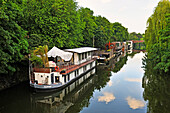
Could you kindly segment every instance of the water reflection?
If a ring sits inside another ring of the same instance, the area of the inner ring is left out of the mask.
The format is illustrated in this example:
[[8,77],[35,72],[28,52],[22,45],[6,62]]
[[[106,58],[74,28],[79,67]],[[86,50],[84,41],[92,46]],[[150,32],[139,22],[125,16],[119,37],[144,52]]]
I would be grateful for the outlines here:
[[135,109],[141,108],[145,106],[145,102],[141,100],[138,100],[129,96],[126,98],[126,99],[128,103],[128,106],[129,104],[130,108]]
[[126,81],[133,82],[142,82],[142,79],[140,78],[125,78]]
[[145,73],[143,78],[142,85],[144,89],[143,96],[146,101],[148,101],[148,107],[147,112],[150,113],[169,113],[170,111],[170,78],[169,73],[161,73],[153,69],[151,61],[147,61],[147,65],[145,65]]
[[108,82],[109,87],[110,86],[111,87],[113,83],[111,80]]
[[105,101],[106,103],[107,104],[115,99],[115,96],[111,93],[107,92],[103,92],[103,95],[105,96],[100,96],[98,97],[98,101],[101,102]]

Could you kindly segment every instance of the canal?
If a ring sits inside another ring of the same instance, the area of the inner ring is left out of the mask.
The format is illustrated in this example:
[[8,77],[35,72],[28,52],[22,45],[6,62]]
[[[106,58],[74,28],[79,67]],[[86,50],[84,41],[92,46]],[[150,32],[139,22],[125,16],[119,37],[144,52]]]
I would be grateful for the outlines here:
[[[158,89],[154,89],[156,95],[161,96],[162,101],[160,106],[156,107],[152,107],[159,105],[160,99],[153,94],[151,95],[147,93],[152,91],[152,82],[148,82],[146,69],[141,68],[142,66],[142,59],[145,54],[142,52],[137,53],[129,55],[122,55],[112,60],[106,65],[101,65],[92,70],[84,76],[79,79],[67,87],[62,90],[53,92],[40,93],[36,93],[30,90],[28,82],[26,82],[14,87],[0,92],[0,113],[66,113],[112,113],[143,113],[150,112],[150,110],[158,109],[164,109],[164,113],[168,112],[170,103],[165,99],[165,95],[168,99],[170,97],[169,92],[169,83],[167,79],[166,80],[161,78],[161,82],[163,82],[165,88],[157,90]],[[93,71],[97,72],[93,76],[89,76]],[[152,96],[153,98],[159,101],[157,102],[153,102]],[[160,110],[155,110],[157,113],[162,113],[158,111]],[[150,87],[148,89],[148,84],[149,83]],[[159,87],[159,85],[156,86]]]

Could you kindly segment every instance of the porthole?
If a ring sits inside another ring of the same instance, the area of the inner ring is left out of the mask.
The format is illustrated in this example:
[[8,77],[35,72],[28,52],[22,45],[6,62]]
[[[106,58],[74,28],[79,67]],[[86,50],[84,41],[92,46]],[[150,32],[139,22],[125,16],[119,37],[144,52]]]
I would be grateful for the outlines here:
[[41,77],[43,77],[42,74]]

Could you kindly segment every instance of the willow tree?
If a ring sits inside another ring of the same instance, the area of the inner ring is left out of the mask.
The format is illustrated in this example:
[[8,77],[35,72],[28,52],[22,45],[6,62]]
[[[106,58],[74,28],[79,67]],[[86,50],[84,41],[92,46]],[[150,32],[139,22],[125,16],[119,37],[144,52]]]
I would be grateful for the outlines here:
[[147,22],[147,28],[145,34],[145,39],[146,47],[148,54],[148,59],[152,59],[153,63],[154,62],[156,63],[153,65],[155,69],[159,69],[164,71],[167,72],[168,72],[170,65],[170,51],[169,53],[170,47],[169,49],[170,41],[170,33],[169,35],[170,29],[170,24],[169,26],[170,20],[170,1],[168,0],[161,0],[158,4],[154,11],[154,13],[149,18]]

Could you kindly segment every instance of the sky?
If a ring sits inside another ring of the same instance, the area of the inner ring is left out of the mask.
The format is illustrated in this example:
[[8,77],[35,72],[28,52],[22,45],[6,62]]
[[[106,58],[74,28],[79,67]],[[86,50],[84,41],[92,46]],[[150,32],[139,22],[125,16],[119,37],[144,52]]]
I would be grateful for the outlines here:
[[146,24],[147,20],[153,13],[154,9],[157,5],[160,0],[76,0],[76,1],[80,7],[85,7],[89,8],[94,11],[94,16],[102,15],[100,16],[105,17],[112,23],[117,22],[121,23],[124,27],[128,28],[128,30],[129,32],[144,33],[146,29]]

